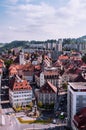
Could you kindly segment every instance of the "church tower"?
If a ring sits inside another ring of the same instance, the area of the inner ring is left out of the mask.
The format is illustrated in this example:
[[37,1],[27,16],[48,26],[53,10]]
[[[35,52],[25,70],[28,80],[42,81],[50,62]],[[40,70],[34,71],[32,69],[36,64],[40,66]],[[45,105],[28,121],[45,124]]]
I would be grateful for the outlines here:
[[19,60],[20,65],[25,64],[24,56],[24,52],[22,51],[20,51]]

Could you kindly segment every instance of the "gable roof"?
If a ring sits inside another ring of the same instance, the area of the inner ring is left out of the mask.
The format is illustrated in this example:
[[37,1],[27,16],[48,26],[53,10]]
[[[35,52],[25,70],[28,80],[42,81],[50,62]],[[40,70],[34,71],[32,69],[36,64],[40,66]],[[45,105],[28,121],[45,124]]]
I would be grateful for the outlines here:
[[19,90],[24,90],[24,89],[28,90],[32,90],[31,86],[30,85],[27,81],[28,80],[23,80],[15,76],[11,78],[10,81],[9,86],[10,84],[10,89],[14,91]]
[[80,73],[74,80],[74,82],[86,82],[86,78],[85,80],[84,78]]
[[57,93],[57,88],[52,84],[48,81],[40,88],[40,92],[43,93],[51,93],[52,92]]

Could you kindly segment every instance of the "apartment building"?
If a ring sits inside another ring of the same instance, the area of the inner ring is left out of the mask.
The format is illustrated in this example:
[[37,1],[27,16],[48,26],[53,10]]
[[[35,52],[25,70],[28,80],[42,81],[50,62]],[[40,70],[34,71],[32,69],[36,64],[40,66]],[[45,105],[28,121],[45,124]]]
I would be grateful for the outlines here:
[[55,103],[57,99],[57,88],[52,84],[48,81],[40,88],[40,89],[38,93],[37,98],[38,102],[42,102],[42,104],[48,104]]
[[32,100],[32,89],[29,83],[25,80],[20,79],[18,76],[14,76],[16,77],[12,77],[10,81],[9,95],[9,99],[10,103],[12,106],[12,107],[21,106],[25,106],[29,104]]
[[46,67],[44,71],[40,73],[40,87],[43,86],[46,81],[48,81],[54,85],[54,86],[58,86],[58,83],[59,75],[58,71],[56,67],[48,67],[50,68]]
[[67,107],[68,120],[68,124],[72,127],[73,130],[77,130],[75,126],[73,121],[74,117],[74,115],[78,112],[83,108],[86,107],[86,82],[71,82],[73,83],[69,83],[68,88],[68,95],[67,102],[68,100]]

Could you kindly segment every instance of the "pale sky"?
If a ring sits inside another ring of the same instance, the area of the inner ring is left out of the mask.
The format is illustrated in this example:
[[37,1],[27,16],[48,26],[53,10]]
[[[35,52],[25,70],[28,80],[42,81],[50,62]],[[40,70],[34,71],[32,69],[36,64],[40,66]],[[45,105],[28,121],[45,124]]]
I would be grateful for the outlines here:
[[86,35],[86,0],[0,0],[0,42],[10,42],[14,40],[44,40],[51,39],[66,38],[79,37],[85,35]]

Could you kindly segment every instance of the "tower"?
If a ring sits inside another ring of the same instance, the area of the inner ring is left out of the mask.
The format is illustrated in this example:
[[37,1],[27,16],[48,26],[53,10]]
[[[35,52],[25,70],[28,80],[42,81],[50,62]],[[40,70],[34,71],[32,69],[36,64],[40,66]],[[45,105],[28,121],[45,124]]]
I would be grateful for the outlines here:
[[24,52],[22,51],[20,51],[19,60],[20,65],[23,64],[25,64],[24,57]]
[[62,52],[62,39],[58,39],[58,52]]

